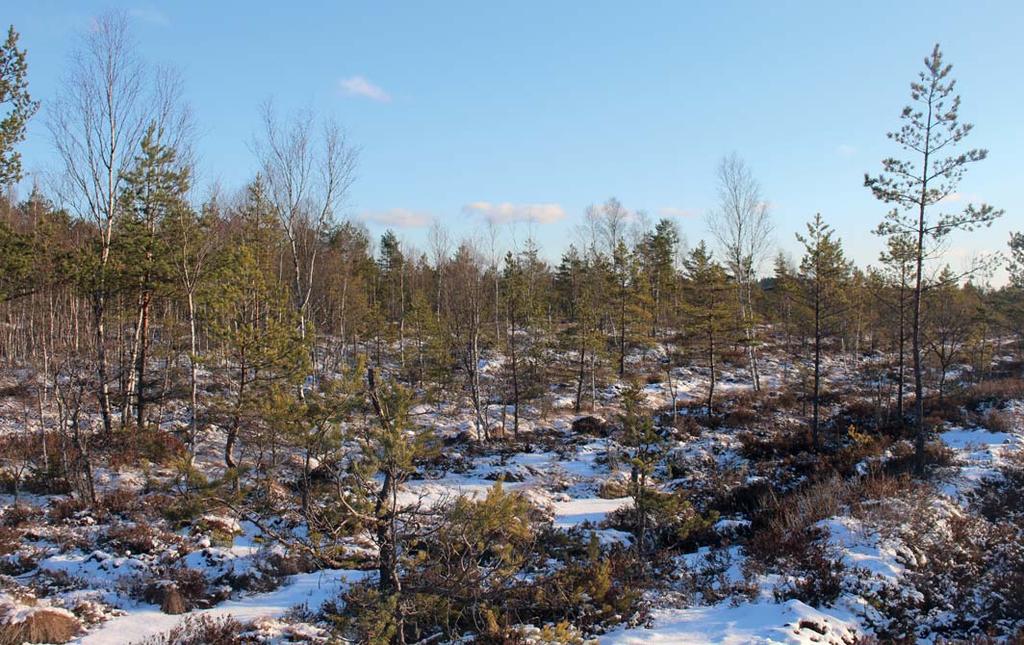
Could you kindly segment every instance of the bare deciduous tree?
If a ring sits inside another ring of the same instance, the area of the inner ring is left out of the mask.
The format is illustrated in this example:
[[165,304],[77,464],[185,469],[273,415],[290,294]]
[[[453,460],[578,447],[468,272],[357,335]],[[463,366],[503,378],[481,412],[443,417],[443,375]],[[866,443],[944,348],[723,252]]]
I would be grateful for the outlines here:
[[763,197],[760,186],[743,160],[734,153],[722,159],[717,170],[719,206],[707,216],[708,228],[718,243],[727,268],[735,280],[742,329],[754,390],[760,390],[760,380],[758,371],[756,322],[753,306],[753,288],[761,266],[771,248],[772,224],[767,203]]
[[126,13],[112,12],[97,18],[72,56],[70,68],[57,97],[51,105],[48,124],[52,141],[62,163],[62,180],[57,188],[71,210],[96,224],[99,245],[97,261],[89,285],[96,348],[97,392],[105,432],[111,429],[107,342],[105,323],[109,286],[108,268],[115,220],[118,213],[117,201],[127,172],[148,125],[154,122],[169,132],[184,133],[185,112],[178,109],[179,84],[170,73],[151,74],[137,55],[129,33]]
[[330,229],[338,210],[354,180],[357,150],[348,143],[340,127],[331,120],[324,120],[318,132],[313,114],[307,111],[298,113],[284,123],[279,120],[271,104],[267,102],[263,109],[264,136],[256,146],[272,207],[279,220],[286,238],[292,268],[291,285],[294,305],[299,314],[300,334],[306,336],[319,244]]

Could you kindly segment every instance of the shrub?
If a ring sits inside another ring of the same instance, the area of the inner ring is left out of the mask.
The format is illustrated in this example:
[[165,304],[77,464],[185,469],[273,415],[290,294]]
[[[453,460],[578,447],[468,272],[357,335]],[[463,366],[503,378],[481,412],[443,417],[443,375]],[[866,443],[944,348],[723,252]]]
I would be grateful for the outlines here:
[[751,432],[740,433],[738,437],[741,443],[740,454],[749,460],[759,461],[781,458],[811,451],[813,447],[809,433],[803,428],[789,430],[781,429],[768,435],[761,435]]
[[71,614],[63,610],[42,607],[32,609],[24,613],[20,612],[16,619],[9,614],[0,618],[0,645],[22,645],[22,643],[67,643],[81,631],[81,623]]
[[440,637],[452,641],[471,632],[478,643],[525,643],[517,625],[525,623],[539,625],[567,621],[585,633],[635,615],[639,605],[636,572],[650,564],[638,562],[633,552],[617,548],[603,555],[596,537],[585,547],[578,535],[552,532],[537,533],[531,525],[529,507],[519,494],[505,493],[497,485],[484,500],[458,499],[446,509],[445,516],[431,536],[414,545],[402,568],[403,592],[386,597],[367,582],[352,584],[335,605],[325,610],[344,637],[363,643],[390,643],[398,637],[397,609],[405,616],[401,629],[406,643]]
[[136,641],[134,645],[245,645],[259,642],[257,636],[245,633],[252,627],[242,623],[230,616],[219,618],[214,618],[204,615],[198,617],[188,616],[179,625],[164,633],[142,641]]
[[134,581],[135,587],[130,591],[146,602],[160,606],[162,611],[173,614],[183,613],[197,607],[205,607],[211,604],[207,578],[201,570],[187,567],[175,567],[168,570],[163,578],[155,580],[144,578],[138,578]]
[[40,508],[24,504],[17,504],[5,508],[2,512],[2,525],[6,527],[19,527],[29,522],[37,520],[41,518],[43,514]]
[[971,385],[963,394],[963,404],[975,410],[983,404],[989,404],[1016,399],[1024,398],[1024,378],[1004,378],[982,381]]
[[142,506],[142,501],[138,493],[123,487],[119,487],[103,496],[100,501],[100,506],[109,513],[124,515],[128,514],[137,510]]
[[605,421],[599,418],[591,416],[585,416],[573,421],[571,426],[574,434],[580,434],[601,437],[606,437],[610,434],[611,428]]
[[1007,463],[1000,469],[1002,477],[985,479],[979,485],[974,494],[973,505],[988,521],[1012,520],[1024,528],[1024,452],[1016,452],[1007,459]]
[[206,506],[202,498],[196,495],[181,495],[173,497],[158,496],[158,500],[166,500],[166,503],[160,505],[160,512],[166,520],[179,527],[191,523],[207,511]]
[[15,552],[18,548],[20,543],[20,532],[9,527],[0,525],[0,556],[5,556]]
[[87,508],[86,502],[76,497],[63,497],[51,501],[47,511],[47,515],[51,520],[64,521],[71,519],[77,514]]
[[713,502],[714,508],[724,515],[729,515],[740,513],[755,515],[761,512],[775,500],[775,489],[768,480],[763,478],[756,478],[722,490]]
[[[890,450],[890,456],[884,464],[885,472],[891,475],[898,475],[913,472],[916,466],[916,459],[914,445],[906,440],[893,445]],[[941,441],[933,441],[925,444],[924,461],[926,467],[946,467],[954,464],[956,460],[956,453]]]
[[865,590],[864,594],[878,610],[878,617],[869,619],[869,624],[877,636],[884,641],[914,638],[941,641],[971,640],[983,636],[1007,638],[1016,634],[1024,623],[1024,600],[1019,593],[1005,593],[1024,586],[1024,549],[1019,528],[1006,523],[993,524],[976,517],[953,515],[941,526],[930,526],[928,535],[916,541],[923,545],[923,553],[904,575],[900,586]]
[[753,426],[761,418],[761,414],[751,407],[740,405],[728,413],[723,422],[725,426],[733,428],[744,428]]
[[[607,522],[611,527],[638,535],[642,528],[647,529],[643,538],[648,541],[645,547],[652,549],[693,547],[714,536],[711,528],[718,518],[718,513],[713,511],[706,516],[697,511],[682,491],[664,492],[648,488],[635,495],[634,504],[622,507],[608,515]],[[645,515],[642,519],[638,512],[638,502],[645,507]],[[643,518],[644,528],[639,524]]]
[[1016,425],[1014,414],[1006,411],[993,409],[985,416],[983,424],[987,429],[993,432],[1006,433],[1012,433]]
[[645,566],[636,561],[634,553],[615,549],[604,557],[599,554],[594,543],[585,559],[570,563],[538,581],[530,596],[533,611],[529,622],[542,623],[566,620],[588,633],[598,627],[618,623],[633,617],[639,609],[640,594],[633,576]]
[[106,455],[110,467],[115,470],[137,466],[140,458],[162,465],[168,465],[187,454],[186,446],[173,434],[153,428],[147,428],[141,431],[130,429],[118,430],[105,435],[99,435],[94,444],[95,451]]
[[597,492],[598,496],[604,499],[615,499],[625,497],[629,491],[629,481],[625,478],[612,476],[602,481],[599,486]]
[[147,554],[155,551],[159,543],[159,532],[147,524],[137,524],[115,525],[107,531],[106,539],[109,545],[122,553]]
[[827,545],[827,531],[820,529],[793,535],[792,544],[782,546],[790,555],[784,562],[783,569],[790,575],[791,579],[773,591],[777,600],[797,599],[812,606],[831,605],[840,595],[846,568],[842,561],[830,554]]

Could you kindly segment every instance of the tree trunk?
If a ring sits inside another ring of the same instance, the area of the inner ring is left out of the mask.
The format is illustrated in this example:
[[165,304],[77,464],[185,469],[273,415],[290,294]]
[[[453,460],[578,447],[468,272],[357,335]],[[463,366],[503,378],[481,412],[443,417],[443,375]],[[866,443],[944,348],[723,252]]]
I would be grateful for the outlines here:
[[102,291],[93,295],[93,308],[94,328],[97,345],[97,376],[99,381],[98,386],[98,400],[104,431],[107,435],[112,432],[112,424],[109,395],[107,367],[105,317],[106,298]]
[[140,313],[140,326],[137,355],[135,369],[136,418],[137,430],[143,430],[145,401],[144,390],[144,378],[147,355],[149,319],[150,315],[150,293],[145,293],[143,297]]

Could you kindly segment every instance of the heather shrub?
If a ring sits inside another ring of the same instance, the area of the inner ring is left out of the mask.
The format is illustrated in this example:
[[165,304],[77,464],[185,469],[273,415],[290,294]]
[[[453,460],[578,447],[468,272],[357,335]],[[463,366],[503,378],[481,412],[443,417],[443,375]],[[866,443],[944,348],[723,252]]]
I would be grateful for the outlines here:
[[247,634],[250,630],[250,626],[242,623],[230,616],[217,618],[201,615],[197,617],[188,616],[177,626],[159,635],[140,641],[136,641],[134,645],[243,645],[259,643],[259,638],[254,634]]

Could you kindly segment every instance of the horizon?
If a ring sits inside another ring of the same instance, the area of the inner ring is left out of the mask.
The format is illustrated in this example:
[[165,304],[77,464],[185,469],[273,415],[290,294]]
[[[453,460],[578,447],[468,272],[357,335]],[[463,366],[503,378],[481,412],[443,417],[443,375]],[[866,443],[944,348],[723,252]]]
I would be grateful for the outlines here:
[[[586,207],[616,196],[627,209],[674,220],[690,248],[703,238],[714,245],[703,218],[716,203],[715,168],[720,158],[735,152],[747,162],[771,206],[775,247],[797,257],[796,233],[819,211],[842,239],[850,257],[861,267],[875,264],[884,241],[870,232],[888,210],[863,187],[863,173],[879,173],[882,158],[900,152],[885,134],[897,128],[910,86],[935,41],[941,44],[963,99],[962,118],[976,127],[962,148],[988,148],[990,157],[967,173],[954,205],[985,201],[1007,212],[990,227],[970,235],[954,235],[944,261],[956,267],[976,255],[1004,251],[1022,202],[1012,151],[1024,143],[1024,127],[1013,109],[1024,93],[1011,79],[1024,47],[1016,37],[1024,10],[1011,2],[987,4],[984,11],[951,3],[916,20],[925,3],[829,8],[793,3],[777,8],[742,2],[722,7],[649,4],[628,11],[609,3],[588,4],[584,15],[569,4],[547,8],[537,3],[507,7],[404,5],[390,12],[369,5],[327,6],[300,14],[273,6],[243,12],[240,4],[104,3],[41,2],[14,8],[9,17],[28,52],[30,92],[42,104],[21,147],[27,176],[21,190],[55,166],[45,118],[74,42],[94,16],[110,9],[125,11],[143,59],[179,69],[196,126],[197,194],[218,183],[227,195],[243,189],[258,169],[250,144],[260,128],[259,104],[271,98],[284,114],[304,107],[337,120],[360,152],[355,181],[340,217],[365,223],[374,241],[389,227],[406,243],[425,251],[428,226],[436,219],[457,239],[483,236],[488,220],[500,225],[505,250],[532,237],[552,264],[571,242]],[[988,282],[1005,283],[1002,268]]]

